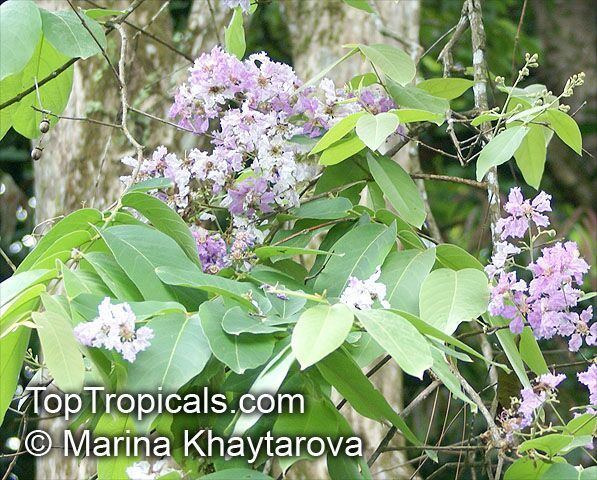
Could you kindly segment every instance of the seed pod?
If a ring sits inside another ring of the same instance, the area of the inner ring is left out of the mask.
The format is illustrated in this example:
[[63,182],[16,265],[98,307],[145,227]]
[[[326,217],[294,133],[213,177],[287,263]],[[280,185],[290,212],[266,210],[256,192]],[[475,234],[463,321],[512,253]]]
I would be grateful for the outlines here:
[[42,154],[42,150],[39,146],[35,146],[31,152],[31,158],[35,161],[39,160],[41,158]]
[[39,127],[39,129],[41,133],[45,133],[44,134],[48,132],[50,127],[50,123],[49,120],[45,119],[44,119],[40,122]]

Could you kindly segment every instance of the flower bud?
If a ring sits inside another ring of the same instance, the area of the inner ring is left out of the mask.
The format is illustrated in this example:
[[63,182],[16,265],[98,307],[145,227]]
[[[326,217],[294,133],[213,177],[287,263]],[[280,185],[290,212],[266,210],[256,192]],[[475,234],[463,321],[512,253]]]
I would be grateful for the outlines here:
[[35,146],[31,152],[31,158],[35,161],[39,160],[41,158],[42,154],[42,150],[39,146]]
[[44,119],[40,122],[39,127],[39,129],[41,133],[45,133],[44,134],[48,132],[50,127],[50,123],[49,120],[45,119]]

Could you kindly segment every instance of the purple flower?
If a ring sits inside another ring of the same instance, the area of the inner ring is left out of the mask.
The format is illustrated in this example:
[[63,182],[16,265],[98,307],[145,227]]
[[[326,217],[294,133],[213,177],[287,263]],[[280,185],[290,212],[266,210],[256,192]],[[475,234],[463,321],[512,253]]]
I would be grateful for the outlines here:
[[225,242],[218,233],[211,232],[201,227],[195,226],[191,228],[191,232],[195,239],[197,244],[198,256],[204,272],[214,274],[218,272],[229,265],[229,261],[227,255],[227,246]]
[[580,383],[584,384],[589,390],[589,394],[590,404],[594,406],[597,405],[597,364],[591,364],[585,372],[578,373],[577,375]]
[[510,216],[500,219],[497,223],[496,228],[502,239],[504,240],[510,237],[517,238],[523,238],[532,223],[539,227],[547,227],[549,224],[549,218],[542,213],[551,211],[550,201],[552,197],[544,192],[540,192],[532,201],[526,200],[523,197],[519,186],[511,189],[508,197],[508,201],[503,207]]
[[245,12],[248,12],[250,7],[250,0],[222,0],[224,6],[229,7],[227,8],[233,9],[239,7]]
[[154,335],[152,329],[145,326],[135,329],[136,317],[128,303],[110,304],[110,297],[105,297],[98,307],[98,317],[92,321],[78,324],[74,329],[75,336],[79,342],[86,346],[114,350],[122,355],[124,359],[132,363],[136,358],[137,353],[146,349],[150,346],[150,341]]
[[548,401],[555,399],[555,391],[559,384],[567,378],[562,374],[555,375],[550,373],[542,375],[535,380],[534,386],[525,388],[521,390],[521,400],[518,407],[517,414],[521,417],[520,427],[524,428],[531,425],[533,421],[535,411],[541,407]]

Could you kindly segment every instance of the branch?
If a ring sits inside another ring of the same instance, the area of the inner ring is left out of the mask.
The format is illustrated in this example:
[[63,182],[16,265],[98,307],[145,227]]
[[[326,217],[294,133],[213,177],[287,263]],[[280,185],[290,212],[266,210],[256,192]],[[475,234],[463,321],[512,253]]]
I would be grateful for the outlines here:
[[[24,90],[12,98],[0,104],[0,111],[13,104],[18,102],[37,89],[60,75],[81,58],[76,57],[71,59],[39,81],[34,85]],[[106,36],[114,30],[115,26],[121,23],[137,8],[146,0],[134,0],[133,2],[125,12],[110,22],[110,26],[106,30]]]
[[420,173],[411,173],[410,176],[414,179],[433,180],[449,182],[462,184],[481,189],[487,189],[487,182],[478,182],[474,180],[458,177],[445,175],[441,175]]

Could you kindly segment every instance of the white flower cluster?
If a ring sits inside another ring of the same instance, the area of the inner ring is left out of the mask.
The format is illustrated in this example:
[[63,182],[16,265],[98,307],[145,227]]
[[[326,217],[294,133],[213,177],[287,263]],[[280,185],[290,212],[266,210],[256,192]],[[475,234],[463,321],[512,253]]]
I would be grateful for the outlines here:
[[135,330],[136,317],[129,304],[123,303],[114,305],[110,303],[110,298],[106,296],[97,309],[99,314],[93,321],[81,323],[74,328],[74,334],[78,341],[84,345],[99,348],[114,350],[122,355],[124,359],[130,362],[134,362],[138,353],[148,348],[154,335],[151,328],[144,326]]
[[371,309],[375,301],[378,300],[383,308],[390,308],[390,304],[385,300],[386,292],[386,287],[384,284],[377,282],[381,274],[381,267],[377,266],[375,273],[365,280],[360,280],[353,276],[349,277],[348,283],[340,297],[340,302],[360,310],[366,310]]

